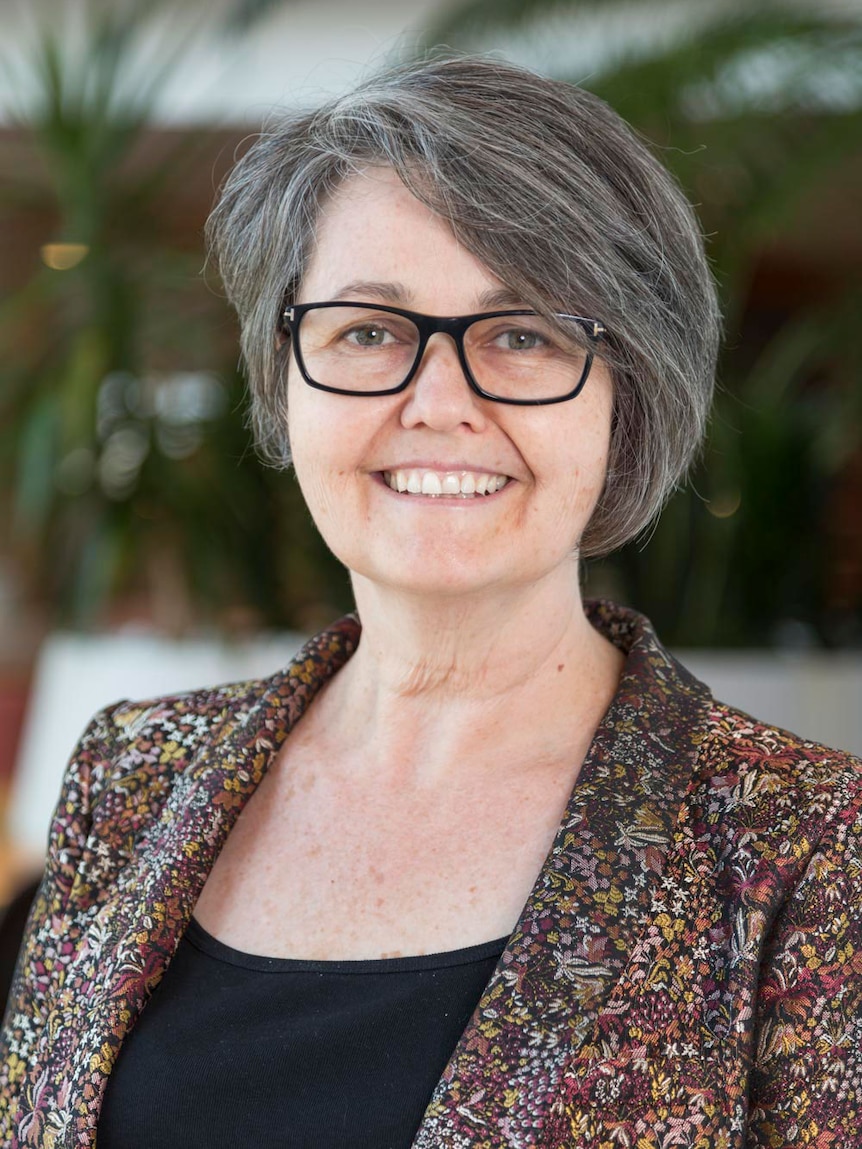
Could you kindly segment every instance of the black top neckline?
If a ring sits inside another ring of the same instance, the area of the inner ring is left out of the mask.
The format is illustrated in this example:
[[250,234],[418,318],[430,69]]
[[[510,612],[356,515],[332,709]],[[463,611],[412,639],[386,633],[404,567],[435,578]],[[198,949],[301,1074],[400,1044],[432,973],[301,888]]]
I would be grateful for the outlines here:
[[435,1090],[493,973],[507,938],[447,953],[343,962],[310,962],[245,954],[219,942],[192,920],[168,968],[124,1043],[107,1083],[98,1121],[98,1144],[103,1149],[210,1149],[214,1145],[253,1144],[261,1149],[321,1149],[410,1149]]
[[249,953],[233,948],[211,935],[193,916],[183,937],[199,951],[218,961],[231,965],[260,972],[283,973],[309,972],[343,974],[383,974],[447,968],[481,962],[502,954],[509,939],[508,935],[491,941],[455,950],[422,955],[375,959],[331,960],[315,960],[271,957]]

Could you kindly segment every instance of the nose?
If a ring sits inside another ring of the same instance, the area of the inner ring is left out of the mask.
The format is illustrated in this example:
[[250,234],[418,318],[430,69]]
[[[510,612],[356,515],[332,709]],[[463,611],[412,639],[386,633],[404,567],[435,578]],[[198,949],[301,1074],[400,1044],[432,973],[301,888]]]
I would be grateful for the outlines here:
[[482,398],[473,392],[465,376],[454,341],[451,336],[440,331],[430,336],[417,371],[405,393],[406,399],[401,415],[402,424],[409,428],[424,425],[434,430],[449,431],[463,425],[474,431],[481,431],[488,424]]

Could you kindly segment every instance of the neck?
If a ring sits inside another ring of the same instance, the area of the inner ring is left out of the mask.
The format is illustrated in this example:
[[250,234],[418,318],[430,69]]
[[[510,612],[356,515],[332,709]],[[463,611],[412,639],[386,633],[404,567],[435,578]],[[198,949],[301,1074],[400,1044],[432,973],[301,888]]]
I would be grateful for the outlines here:
[[498,594],[490,590],[468,597],[435,598],[399,592],[354,576],[354,590],[363,630],[357,652],[331,684],[328,701],[339,715],[339,725],[363,733],[359,736],[381,756],[422,765],[432,773],[466,760],[476,760],[477,748],[504,745],[516,760],[523,756],[523,739],[532,739],[540,759],[544,740],[548,751],[585,730],[588,742],[614,691],[624,658],[592,627],[584,615],[575,561],[539,583]]
[[443,597],[397,593],[355,576],[354,589],[363,630],[357,660],[365,675],[371,671],[378,688],[395,696],[462,699],[469,698],[484,702],[519,689],[550,664],[556,665],[601,639],[585,619],[574,565],[553,579],[502,594],[484,590],[471,596]]

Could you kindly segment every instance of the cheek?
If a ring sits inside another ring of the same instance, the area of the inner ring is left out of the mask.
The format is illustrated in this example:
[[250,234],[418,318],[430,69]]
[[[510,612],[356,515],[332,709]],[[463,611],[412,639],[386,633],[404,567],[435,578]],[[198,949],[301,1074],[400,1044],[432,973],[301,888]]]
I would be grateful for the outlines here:
[[301,425],[300,420],[294,420],[291,427],[293,464],[295,473],[305,501],[317,526],[323,534],[327,526],[345,507],[346,485],[343,474],[338,470],[338,460],[330,457],[328,448],[332,445],[310,433],[310,428]]
[[537,476],[537,485],[550,495],[547,505],[552,520],[556,525],[554,533],[566,546],[576,546],[589,522],[604,488],[610,445],[610,400],[601,392],[593,402],[579,408],[574,406],[566,414],[565,420],[558,414],[559,423],[549,429],[545,441],[547,453],[545,460],[547,465]]
[[584,447],[581,466],[580,487],[591,511],[604,486],[610,452],[610,444],[613,413],[613,387],[610,379],[604,372],[600,372],[595,379],[595,387],[591,397],[594,401],[583,413],[583,439]]
[[367,534],[366,515],[356,501],[341,475],[329,466],[329,461],[297,433],[297,444],[294,448],[294,468],[306,506],[316,528],[327,547],[340,562],[350,567],[357,541]]
[[304,498],[315,524],[331,549],[338,553],[345,530],[353,530],[366,519],[367,513],[358,500],[361,484],[356,482],[360,461],[360,436],[357,431],[355,418],[347,418],[342,404],[299,384],[288,388],[288,426],[291,442],[293,467]]
[[314,417],[314,411],[303,386],[288,379],[288,433],[291,445],[292,465],[303,496],[316,523],[320,526],[322,519],[330,515],[335,504],[332,494],[331,465],[328,454],[332,444],[331,436],[326,438],[320,434],[320,420]]
[[591,506],[604,484],[610,449],[610,403],[605,401],[604,395],[599,395],[594,402],[580,407],[572,406],[565,414],[565,418],[558,416],[559,422],[548,429],[544,441],[548,464],[546,476],[574,506]]

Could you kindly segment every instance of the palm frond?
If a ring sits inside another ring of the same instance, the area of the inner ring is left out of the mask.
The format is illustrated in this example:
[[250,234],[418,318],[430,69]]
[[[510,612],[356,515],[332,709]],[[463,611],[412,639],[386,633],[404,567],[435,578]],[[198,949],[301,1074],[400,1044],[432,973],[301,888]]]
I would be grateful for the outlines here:
[[[605,0],[600,4],[578,0],[466,0],[446,11],[426,29],[423,38],[426,45],[449,44],[456,47],[479,38],[486,40],[533,25],[546,18],[571,14],[587,17],[616,8],[631,7],[631,0]],[[645,6],[654,7],[652,0],[644,0]]]
[[[810,109],[824,110],[825,92],[819,105],[815,100],[811,76],[823,77],[835,72],[839,62],[843,75],[858,75],[857,66],[862,59],[862,25],[858,22],[837,22],[831,19],[770,10],[717,19],[708,27],[689,30],[671,44],[647,55],[625,44],[586,85],[611,103],[623,117],[640,126],[652,122],[661,135],[667,118],[700,122],[723,117]],[[578,83],[579,77],[570,74],[564,78]]]

